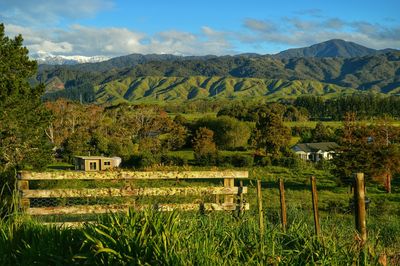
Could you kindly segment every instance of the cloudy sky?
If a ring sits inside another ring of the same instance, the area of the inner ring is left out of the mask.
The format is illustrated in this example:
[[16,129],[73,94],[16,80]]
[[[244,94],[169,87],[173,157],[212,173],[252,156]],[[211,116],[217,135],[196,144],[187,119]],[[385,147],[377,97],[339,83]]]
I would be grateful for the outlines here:
[[271,54],[290,48],[301,47],[336,38],[352,41],[375,49],[392,48],[400,49],[400,22],[398,14],[400,7],[400,0],[337,0],[333,1],[321,0],[148,0],[0,0],[0,23],[4,23],[7,35],[12,36],[22,34],[31,53],[45,52],[57,55],[82,55],[86,56],[101,55],[110,57],[134,53],[167,53],[181,55],[199,55],[212,54],[219,55],[245,53]]

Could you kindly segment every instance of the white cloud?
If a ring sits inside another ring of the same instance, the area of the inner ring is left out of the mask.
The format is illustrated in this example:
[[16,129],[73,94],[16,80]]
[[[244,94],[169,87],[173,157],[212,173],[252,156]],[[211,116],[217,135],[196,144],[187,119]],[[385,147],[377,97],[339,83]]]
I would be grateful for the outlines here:
[[199,55],[210,54],[221,55],[231,53],[232,45],[228,42],[226,33],[216,31],[209,27],[203,26],[201,34],[195,34],[186,32],[174,31],[167,31],[158,33],[150,39],[150,43],[148,47],[151,52],[149,53],[167,53],[181,55]]
[[263,33],[269,32],[273,32],[277,31],[278,27],[275,23],[271,21],[254,19],[249,18],[244,20],[244,27],[245,27],[251,30]]
[[400,25],[390,27],[376,23],[374,24],[363,21],[347,21],[337,18],[311,19],[305,19],[297,17],[286,17],[279,21],[275,22],[249,19],[244,22],[243,27],[248,30],[238,36],[241,42],[252,44],[256,47],[263,43],[267,43],[282,44],[291,47],[299,47],[313,44],[331,39],[342,39],[355,42],[375,49],[392,48],[400,48]]
[[42,26],[51,23],[53,24],[58,23],[65,18],[70,18],[74,19],[79,18],[84,18],[94,16],[98,11],[111,9],[114,5],[112,0],[64,0],[60,1],[56,0],[2,0],[0,3],[0,19],[8,23],[28,26]]
[[105,28],[100,28],[88,27],[80,25],[72,25],[66,30],[57,29],[37,30],[16,25],[10,24],[5,25],[7,35],[14,36],[18,34],[23,34],[25,44],[33,55],[42,51],[56,55],[79,55],[92,56],[96,55],[111,56],[117,56],[135,53],[141,53],[145,54],[154,53],[164,54],[167,53],[181,55],[192,55],[215,54],[220,55],[233,53],[231,43],[227,40],[228,36],[227,33],[218,31],[206,26],[202,27],[201,33],[197,34],[186,32],[172,30],[157,33],[151,36],[124,28],[117,28],[113,27]]

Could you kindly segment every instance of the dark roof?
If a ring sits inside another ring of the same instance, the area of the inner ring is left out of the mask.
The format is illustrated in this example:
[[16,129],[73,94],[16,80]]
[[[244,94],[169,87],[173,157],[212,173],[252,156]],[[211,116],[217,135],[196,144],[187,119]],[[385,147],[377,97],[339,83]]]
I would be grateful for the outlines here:
[[334,142],[321,142],[317,143],[299,143],[295,145],[292,149],[296,150],[297,151],[311,152],[324,151],[331,151],[338,147],[338,144]]
[[75,158],[79,158],[85,160],[97,160],[102,159],[100,160],[107,159],[113,159],[109,157],[99,156],[75,156]]

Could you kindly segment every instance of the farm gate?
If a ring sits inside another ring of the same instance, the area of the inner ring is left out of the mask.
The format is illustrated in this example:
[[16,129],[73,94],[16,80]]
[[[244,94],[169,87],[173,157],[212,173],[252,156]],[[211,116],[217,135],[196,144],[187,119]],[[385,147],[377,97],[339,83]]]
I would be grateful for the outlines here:
[[[63,216],[112,213],[126,211],[130,208],[137,210],[152,209],[161,211],[184,210],[213,211],[243,211],[249,209],[249,204],[245,202],[244,196],[247,192],[247,187],[243,186],[242,180],[248,178],[248,171],[157,171],[152,172],[118,171],[91,172],[77,171],[31,172],[22,170],[18,175],[18,187],[20,198],[20,208],[27,214],[33,216]],[[176,197],[192,198],[192,202],[180,203],[162,203]],[[160,180],[164,182],[172,182],[172,186],[156,187]],[[146,199],[157,198],[156,202],[146,203]],[[135,186],[137,182],[145,182],[144,186]],[[181,185],[181,181],[186,184]],[[61,182],[61,186],[56,185]]]

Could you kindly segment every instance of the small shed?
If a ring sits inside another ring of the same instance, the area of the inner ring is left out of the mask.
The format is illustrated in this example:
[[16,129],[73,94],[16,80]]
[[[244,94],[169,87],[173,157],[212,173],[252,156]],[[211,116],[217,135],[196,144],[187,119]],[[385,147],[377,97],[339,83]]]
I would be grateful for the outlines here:
[[99,171],[106,170],[112,168],[118,167],[121,162],[121,158],[117,157],[113,157],[93,156],[76,156],[75,159],[75,170],[90,171]]

